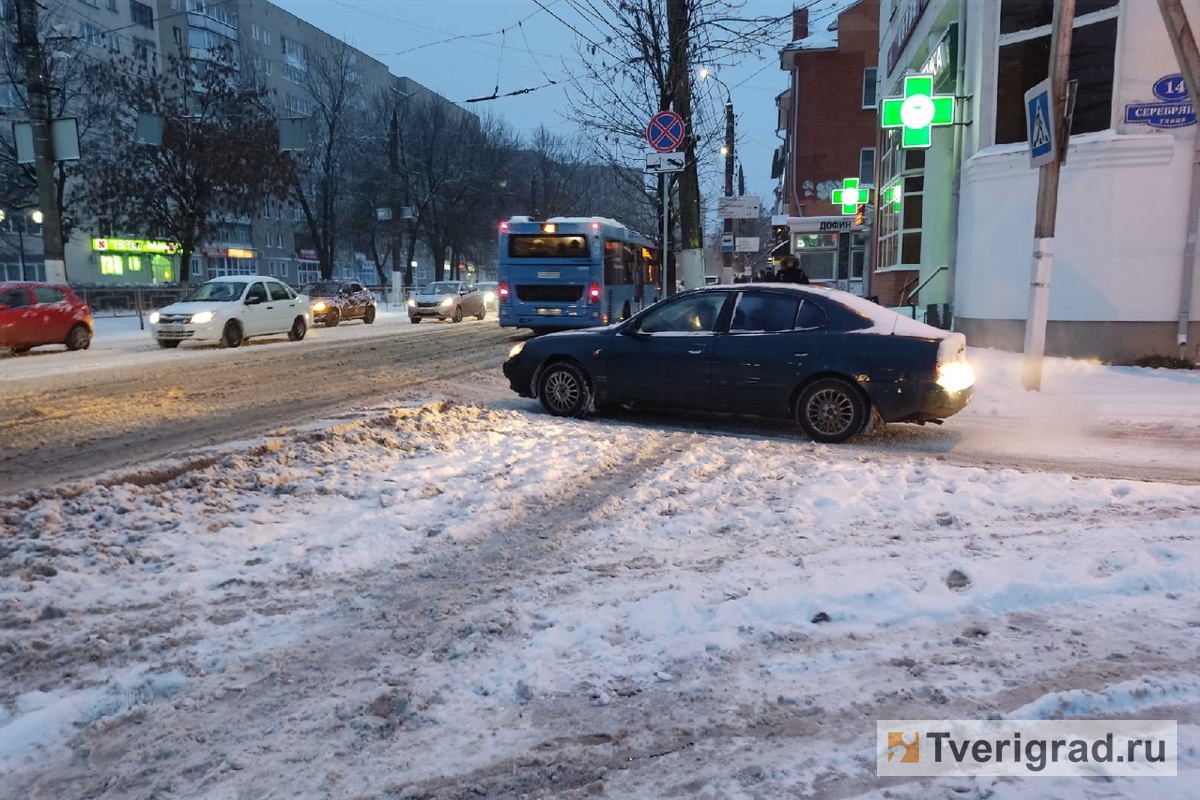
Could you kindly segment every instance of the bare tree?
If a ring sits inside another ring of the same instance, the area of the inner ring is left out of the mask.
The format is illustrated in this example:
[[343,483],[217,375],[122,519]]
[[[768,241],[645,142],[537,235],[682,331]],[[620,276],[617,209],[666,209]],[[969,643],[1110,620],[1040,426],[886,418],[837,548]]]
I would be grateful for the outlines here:
[[[218,51],[212,60],[171,59],[164,73],[128,61],[111,64],[104,73],[121,100],[108,148],[91,162],[89,180],[80,184],[77,200],[82,208],[103,227],[181,242],[180,282],[188,282],[191,253],[223,222],[254,216],[270,198],[285,199],[292,177],[290,162],[279,152],[277,124],[263,90],[239,84],[239,71]],[[161,145],[139,143],[135,136],[137,114],[153,115],[164,122]]]
[[357,51],[343,41],[330,38],[321,51],[300,59],[312,102],[309,148],[296,154],[296,181],[293,188],[295,198],[302,208],[312,249],[317,252],[322,277],[331,278],[338,253],[344,220],[350,216],[351,192],[356,166],[364,163],[361,156],[368,151],[366,101],[359,72]]
[[[691,77],[695,64],[717,65],[767,44],[766,35],[786,17],[741,17],[744,0],[604,0],[600,2],[567,1],[598,34],[581,40],[582,73],[571,78],[573,92],[567,94],[573,115],[582,120],[599,155],[611,164],[630,167],[639,163],[646,148],[645,135],[647,121],[656,111],[675,110],[683,117],[687,134],[680,148],[686,158],[686,168],[680,179],[679,216],[682,247],[697,254],[703,242],[699,192],[700,176],[695,148],[700,141],[720,140],[722,119],[693,113]],[[670,186],[665,176],[659,180],[658,201]],[[672,267],[668,261],[668,291],[673,285]]]

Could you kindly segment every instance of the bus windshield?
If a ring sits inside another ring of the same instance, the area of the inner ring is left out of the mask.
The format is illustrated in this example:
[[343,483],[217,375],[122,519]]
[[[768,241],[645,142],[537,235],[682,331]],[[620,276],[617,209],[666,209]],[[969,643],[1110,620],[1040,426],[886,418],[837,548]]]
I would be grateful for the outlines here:
[[585,235],[560,235],[540,234],[513,234],[508,237],[508,256],[512,258],[588,258],[590,255]]

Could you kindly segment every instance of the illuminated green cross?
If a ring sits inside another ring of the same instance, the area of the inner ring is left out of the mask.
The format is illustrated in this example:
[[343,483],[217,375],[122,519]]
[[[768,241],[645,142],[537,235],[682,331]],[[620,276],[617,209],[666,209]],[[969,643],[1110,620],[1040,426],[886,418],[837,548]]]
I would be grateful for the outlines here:
[[933,95],[933,77],[928,75],[909,75],[904,80],[904,98],[885,98],[882,102],[882,128],[902,128],[902,148],[928,148],[931,143],[931,127],[935,125],[948,125],[954,122],[954,97],[950,95]]
[[833,203],[841,205],[843,214],[855,214],[858,205],[869,202],[870,195],[869,190],[858,188],[858,178],[844,178],[842,189],[837,189],[832,192]]
[[893,211],[899,212],[901,206],[902,192],[902,187],[900,183],[896,183],[887,189],[884,193],[883,197],[884,203],[893,203]]

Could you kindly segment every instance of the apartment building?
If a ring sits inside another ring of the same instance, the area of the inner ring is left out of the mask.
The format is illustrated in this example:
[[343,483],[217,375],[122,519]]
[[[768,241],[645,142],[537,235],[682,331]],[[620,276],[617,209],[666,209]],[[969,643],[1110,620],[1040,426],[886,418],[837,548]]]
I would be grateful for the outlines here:
[[[478,124],[477,117],[410,79],[390,74],[387,66],[265,0],[55,0],[41,9],[45,24],[79,39],[87,59],[132,57],[161,69],[176,54],[200,61],[228,51],[254,81],[271,92],[279,120],[311,119],[317,109],[309,73],[315,62],[337,51],[348,57],[350,77],[359,84],[355,101],[360,111],[379,94],[399,99],[417,97],[442,103],[465,124]],[[270,274],[297,285],[319,277],[319,262],[300,206],[270,202],[254,217],[220,219],[208,241],[198,245],[189,269],[192,282],[227,274]],[[177,243],[144,239],[140,231],[88,231],[76,231],[65,245],[67,272],[71,283],[105,285],[173,282],[179,274]],[[0,236],[0,262],[6,270],[40,277],[41,243],[36,226],[26,220],[21,230],[25,257],[13,258],[4,251],[12,236]],[[335,255],[335,275],[377,283],[374,266],[353,242]],[[417,249],[417,276],[434,274],[428,251]],[[10,84],[0,88],[0,116],[4,116],[6,96],[22,90]],[[11,12],[12,0],[0,0],[0,11]]]

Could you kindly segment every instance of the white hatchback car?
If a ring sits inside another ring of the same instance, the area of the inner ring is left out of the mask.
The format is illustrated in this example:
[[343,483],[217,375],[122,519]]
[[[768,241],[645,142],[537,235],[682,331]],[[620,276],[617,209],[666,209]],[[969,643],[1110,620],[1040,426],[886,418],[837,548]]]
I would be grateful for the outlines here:
[[312,321],[309,299],[278,279],[265,276],[236,275],[215,278],[197,286],[179,301],[149,315],[151,335],[162,348],[176,348],[181,342],[218,343],[224,347],[237,347],[250,338],[286,334],[291,341],[303,340]]

